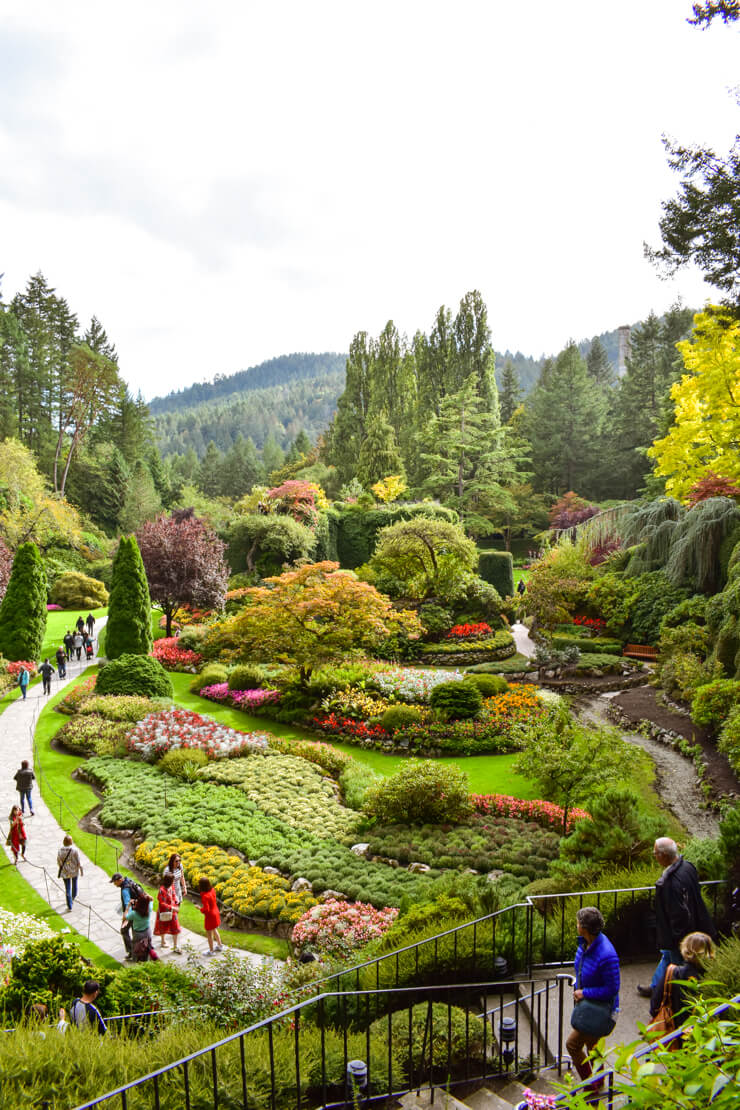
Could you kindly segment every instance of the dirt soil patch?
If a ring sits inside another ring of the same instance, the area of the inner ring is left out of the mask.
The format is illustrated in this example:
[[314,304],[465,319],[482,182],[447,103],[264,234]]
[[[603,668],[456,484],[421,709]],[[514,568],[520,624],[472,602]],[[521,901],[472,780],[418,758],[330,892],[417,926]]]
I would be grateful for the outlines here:
[[685,716],[670,709],[657,700],[655,688],[648,686],[642,686],[619,694],[611,700],[636,727],[640,721],[648,720],[662,728],[676,733],[691,742],[701,746],[704,759],[707,765],[707,777],[716,795],[740,794],[740,784],[725,756],[717,750],[714,735],[709,729],[696,725],[689,716]]

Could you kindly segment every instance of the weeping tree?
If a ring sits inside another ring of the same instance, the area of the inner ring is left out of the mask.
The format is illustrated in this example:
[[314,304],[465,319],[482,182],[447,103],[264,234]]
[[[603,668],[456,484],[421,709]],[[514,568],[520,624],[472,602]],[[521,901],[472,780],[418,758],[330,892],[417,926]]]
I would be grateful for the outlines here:
[[726,538],[734,537],[740,522],[740,507],[731,497],[717,497],[700,502],[681,519],[676,528],[665,567],[666,576],[676,585],[691,585],[699,592],[710,595],[716,593],[723,585],[723,548]]
[[713,638],[712,659],[721,663],[728,677],[740,678],[740,543],[737,543],[729,560],[727,584],[722,592],[709,599],[706,608],[707,624]]

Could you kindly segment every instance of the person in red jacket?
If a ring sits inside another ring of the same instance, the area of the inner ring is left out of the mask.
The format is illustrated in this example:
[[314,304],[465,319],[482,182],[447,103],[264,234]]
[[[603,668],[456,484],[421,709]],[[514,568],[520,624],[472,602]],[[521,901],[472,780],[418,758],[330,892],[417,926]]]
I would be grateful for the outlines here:
[[173,951],[178,954],[181,950],[178,946],[178,937],[181,931],[178,919],[178,902],[173,889],[173,879],[171,875],[165,875],[162,879],[158,894],[158,907],[154,931],[155,935],[161,937],[161,948],[167,948],[166,939],[167,935],[173,935]]
[[220,922],[220,915],[217,904],[216,895],[209,880],[205,877],[201,877],[198,884],[202,904],[200,909],[204,916],[204,925],[209,947],[204,954],[211,957],[217,952],[221,952],[223,947],[218,929]]
[[14,805],[11,810],[9,816],[9,831],[7,839],[7,843],[11,846],[14,857],[14,863],[17,867],[19,851],[24,861],[26,858],[25,852],[26,848],[26,834],[21,811],[19,807]]

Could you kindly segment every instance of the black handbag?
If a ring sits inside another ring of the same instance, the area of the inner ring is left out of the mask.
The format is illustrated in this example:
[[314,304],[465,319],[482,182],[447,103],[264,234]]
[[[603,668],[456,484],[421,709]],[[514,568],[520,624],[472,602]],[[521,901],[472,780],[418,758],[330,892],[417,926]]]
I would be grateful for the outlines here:
[[[600,1001],[583,998],[575,1004],[571,1017],[571,1026],[579,1032],[586,1036],[599,1038],[609,1035],[614,1029],[616,1021],[611,1017],[614,1001]],[[579,968],[576,984],[576,990],[580,989],[581,968]]]

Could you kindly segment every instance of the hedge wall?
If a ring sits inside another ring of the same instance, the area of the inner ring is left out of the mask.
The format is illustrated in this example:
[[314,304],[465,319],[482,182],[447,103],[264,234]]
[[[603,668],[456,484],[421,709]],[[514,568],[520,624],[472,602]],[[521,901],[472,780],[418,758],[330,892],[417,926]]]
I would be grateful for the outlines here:
[[494,550],[480,551],[478,574],[487,582],[496,588],[501,597],[512,597],[514,593],[513,558],[511,553]]
[[454,524],[458,523],[458,516],[455,511],[433,503],[408,503],[410,504],[383,506],[368,510],[363,510],[353,506],[332,509],[327,512],[328,532],[326,547],[328,558],[339,562],[342,568],[353,569],[369,561],[374,551],[380,530],[399,521],[421,516],[444,520]]

